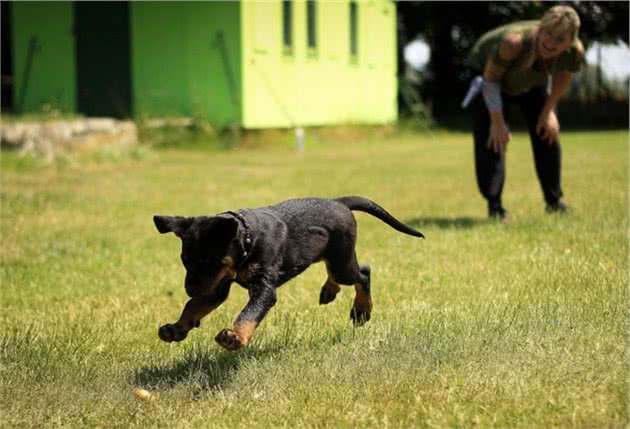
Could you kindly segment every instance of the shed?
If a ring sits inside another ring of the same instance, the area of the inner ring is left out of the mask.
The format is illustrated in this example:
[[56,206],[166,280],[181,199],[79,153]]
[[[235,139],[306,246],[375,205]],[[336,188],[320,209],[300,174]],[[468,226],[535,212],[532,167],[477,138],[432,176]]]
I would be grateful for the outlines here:
[[66,113],[124,118],[189,117],[203,119],[218,127],[237,126],[247,129],[259,128],[326,125],[354,123],[381,124],[397,120],[396,35],[395,5],[390,0],[293,1],[274,1],[160,2],[2,2],[3,14],[8,13],[8,31],[3,31],[2,48],[10,51],[10,67],[3,67],[3,82],[10,82],[9,109],[18,114],[54,109]]

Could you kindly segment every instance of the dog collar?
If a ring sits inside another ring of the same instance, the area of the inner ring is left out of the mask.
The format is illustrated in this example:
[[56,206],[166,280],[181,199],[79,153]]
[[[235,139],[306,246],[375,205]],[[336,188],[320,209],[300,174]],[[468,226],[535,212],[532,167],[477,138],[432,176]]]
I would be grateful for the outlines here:
[[244,237],[242,245],[242,252],[240,256],[240,260],[236,264],[236,268],[239,269],[249,257],[251,252],[252,243],[253,241],[251,236],[249,227],[246,221],[242,215],[236,212],[232,211],[227,211],[222,214],[227,214],[232,216],[243,226],[244,232]]

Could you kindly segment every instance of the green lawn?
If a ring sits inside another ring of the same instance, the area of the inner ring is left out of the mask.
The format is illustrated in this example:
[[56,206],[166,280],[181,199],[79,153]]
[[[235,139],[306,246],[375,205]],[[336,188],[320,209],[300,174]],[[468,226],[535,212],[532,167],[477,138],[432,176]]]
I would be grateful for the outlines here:
[[[252,145],[229,151],[172,149],[135,151],[133,156],[105,156],[40,165],[2,154],[0,401],[0,427],[139,427],[190,428],[209,427],[373,427],[619,428],[628,425],[628,131],[563,133],[563,187],[573,211],[569,216],[546,215],[527,138],[517,132],[509,148],[504,202],[513,217],[510,225],[487,223],[485,206],[475,187],[471,136],[457,133],[409,134],[357,133],[353,140],[330,134],[307,140],[307,151],[298,155],[288,144]],[[182,343],[161,343],[156,335],[159,325],[176,320],[186,299],[177,237],[158,234],[151,220],[154,214],[198,215],[270,204],[292,197],[362,195],[375,200],[400,219],[426,233],[426,241],[403,235],[368,215],[358,213],[359,235],[357,249],[360,262],[371,264],[374,307],[371,322],[355,331],[348,318],[354,291],[347,287],[329,306],[318,306],[319,290],[327,275],[320,263],[279,290],[279,299],[248,347],[235,353],[222,350],[212,338],[231,323],[247,300],[245,290],[233,288],[230,298]],[[138,402],[131,392],[140,386],[160,396],[153,402]]]

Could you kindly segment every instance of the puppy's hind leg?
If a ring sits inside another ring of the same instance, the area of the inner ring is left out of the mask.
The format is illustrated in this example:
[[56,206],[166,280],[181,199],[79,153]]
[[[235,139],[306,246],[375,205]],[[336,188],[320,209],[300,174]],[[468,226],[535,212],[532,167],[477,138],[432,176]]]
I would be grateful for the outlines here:
[[340,290],[339,284],[334,280],[327,261],[326,260],[326,264],[328,273],[328,277],[325,283],[322,287],[319,300],[320,305],[323,304],[327,304],[335,300],[336,296]]
[[350,316],[353,322],[356,326],[360,326],[370,320],[372,308],[371,289],[371,271],[369,265],[361,265],[359,269],[359,281],[354,285],[356,294]]
[[336,258],[330,258],[330,272],[335,281],[343,285],[353,285],[355,288],[355,299],[351,310],[350,317],[355,325],[359,326],[370,320],[372,308],[370,273],[370,267],[366,265],[359,266],[353,249],[345,252],[337,252]]

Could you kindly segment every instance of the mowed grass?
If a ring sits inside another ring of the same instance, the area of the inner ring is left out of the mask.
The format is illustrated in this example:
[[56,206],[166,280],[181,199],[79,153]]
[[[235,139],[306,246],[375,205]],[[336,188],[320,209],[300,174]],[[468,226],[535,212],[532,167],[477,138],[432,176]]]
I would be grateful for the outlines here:
[[[351,141],[333,136],[307,137],[307,150],[299,155],[287,143],[223,151],[191,150],[150,150],[136,156],[26,166],[12,154],[3,154],[1,245],[0,427],[133,427],[194,428],[279,427],[400,428],[467,427],[530,428],[538,427],[619,428],[628,424],[628,131],[563,133],[563,186],[573,212],[567,216],[546,215],[526,134],[516,134],[509,150],[504,202],[513,217],[510,225],[487,223],[485,206],[475,187],[471,136],[457,133],[409,134],[360,133]],[[165,344],[156,337],[159,325],[176,320],[185,302],[179,240],[173,235],[159,235],[151,221],[154,214],[199,215],[271,204],[290,197],[360,195],[372,198],[400,219],[426,233],[425,241],[403,235],[368,215],[358,213],[359,235],[357,249],[360,262],[371,264],[374,305],[372,320],[364,327],[354,330],[348,318],[354,290],[346,287],[330,305],[318,306],[318,294],[327,274],[320,263],[279,289],[279,300],[244,350],[228,353],[212,340],[221,328],[229,327],[248,298],[245,291],[235,285],[228,300],[182,343]],[[148,403],[135,399],[131,391],[138,386],[149,390],[159,398]]]

